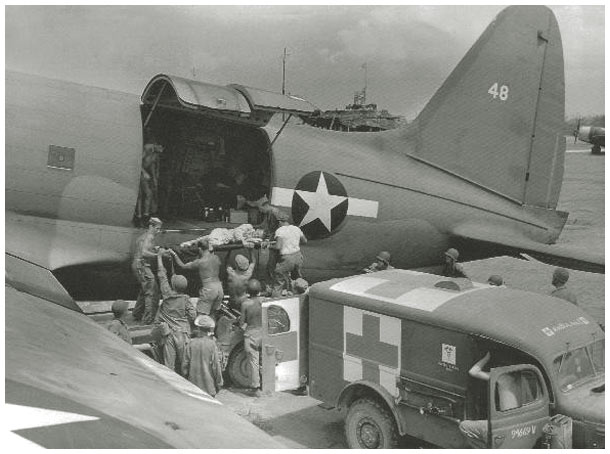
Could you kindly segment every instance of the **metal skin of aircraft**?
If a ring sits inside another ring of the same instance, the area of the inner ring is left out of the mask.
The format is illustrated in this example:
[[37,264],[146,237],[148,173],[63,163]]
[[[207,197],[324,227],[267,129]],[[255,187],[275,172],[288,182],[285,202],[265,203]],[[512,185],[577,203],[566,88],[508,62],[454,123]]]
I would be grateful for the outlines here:
[[[174,387],[140,354],[79,313],[70,297],[46,284],[56,279],[84,279],[82,272],[94,265],[126,270],[134,237],[142,233],[131,224],[139,188],[145,125],[161,128],[164,119],[193,123],[221,135],[234,131],[257,140],[269,179],[266,183],[271,203],[286,209],[308,237],[304,274],[311,281],[352,274],[365,267],[380,250],[390,250],[394,267],[419,268],[440,264],[445,249],[457,246],[465,259],[521,252],[568,267],[604,271],[603,256],[583,257],[550,245],[557,240],[568,214],[555,211],[562,183],[565,140],[561,133],[564,116],[564,77],[561,38],[555,17],[547,7],[509,7],[499,14],[412,123],[401,129],[375,133],[344,133],[271,118],[277,111],[299,116],[313,110],[304,100],[240,86],[219,87],[166,75],[153,77],[140,100],[136,95],[6,71],[5,238],[7,259],[6,316],[6,401],[15,411],[39,406],[66,416],[69,423],[15,429],[22,437],[48,447],[269,447],[273,440],[211,402]],[[192,231],[160,235],[166,245],[193,238]]]
[[4,442],[15,448],[89,449],[110,448],[272,448],[282,447],[274,439],[227,408],[194,385],[153,360],[83,314],[80,309],[48,270],[6,253],[5,318],[5,431]]
[[[165,75],[153,78],[142,96],[142,105],[133,95],[7,71],[6,88],[6,250],[53,270],[103,263],[127,262],[136,230],[131,224],[138,193],[144,123],[167,111],[209,128],[243,128],[265,143],[262,149],[268,162],[268,193],[273,204],[286,208],[307,236],[305,275],[312,281],[354,273],[363,267],[381,250],[391,250],[393,265],[403,268],[423,268],[441,263],[444,249],[457,245],[464,259],[523,252],[547,262],[599,272],[604,270],[604,256],[585,256],[554,246],[568,215],[555,210],[562,182],[565,139],[560,135],[564,114],[564,76],[561,37],[554,14],[545,7],[509,7],[499,14],[443,84],[414,122],[401,129],[371,134],[344,133],[316,129],[303,124],[268,122],[274,112],[304,113],[311,105],[299,99],[237,86],[219,87]],[[163,241],[177,241],[176,235],[167,235]]]

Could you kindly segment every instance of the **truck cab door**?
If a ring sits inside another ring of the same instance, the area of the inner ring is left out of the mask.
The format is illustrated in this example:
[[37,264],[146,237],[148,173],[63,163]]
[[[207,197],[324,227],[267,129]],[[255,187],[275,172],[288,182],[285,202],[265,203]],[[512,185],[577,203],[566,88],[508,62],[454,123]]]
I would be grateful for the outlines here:
[[302,384],[301,377],[304,373],[300,359],[303,347],[302,330],[304,297],[295,296],[288,298],[268,301],[263,303],[262,367],[263,391],[281,391],[298,389]]
[[489,436],[488,443],[490,448],[498,448],[507,449],[522,448],[526,449],[533,448],[543,435],[543,427],[550,422],[548,391],[541,373],[535,366],[525,364],[491,369],[489,385]]

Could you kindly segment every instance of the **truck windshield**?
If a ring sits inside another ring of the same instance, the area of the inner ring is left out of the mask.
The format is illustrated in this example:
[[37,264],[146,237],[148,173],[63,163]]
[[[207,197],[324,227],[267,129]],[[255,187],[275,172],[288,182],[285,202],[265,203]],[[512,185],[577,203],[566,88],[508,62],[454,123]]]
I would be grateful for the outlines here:
[[558,375],[558,382],[562,391],[568,391],[590,379],[600,376],[604,374],[604,357],[605,353],[604,340],[601,339],[592,343],[587,346],[569,351],[557,357],[554,361],[554,368]]

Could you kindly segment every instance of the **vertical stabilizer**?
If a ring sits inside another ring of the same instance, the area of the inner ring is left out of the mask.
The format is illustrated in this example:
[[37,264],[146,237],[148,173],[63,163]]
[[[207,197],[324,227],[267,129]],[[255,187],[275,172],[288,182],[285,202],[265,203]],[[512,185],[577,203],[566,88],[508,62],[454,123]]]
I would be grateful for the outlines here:
[[549,8],[536,6],[515,6],[504,9],[489,26],[464,57],[406,132],[415,145],[411,156],[454,174],[523,205],[555,209],[562,183],[565,140],[562,133],[564,118],[564,73],[562,43],[556,19]]

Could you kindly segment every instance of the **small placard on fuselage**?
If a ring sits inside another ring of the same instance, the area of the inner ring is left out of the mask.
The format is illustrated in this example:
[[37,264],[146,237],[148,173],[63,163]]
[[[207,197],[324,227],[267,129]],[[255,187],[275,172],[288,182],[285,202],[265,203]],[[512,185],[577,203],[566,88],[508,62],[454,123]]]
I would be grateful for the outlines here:
[[53,145],[49,145],[49,150],[47,167],[56,169],[67,170],[74,170],[75,156],[75,149],[73,148],[62,147]]

